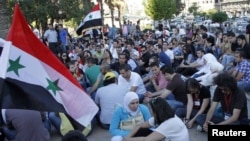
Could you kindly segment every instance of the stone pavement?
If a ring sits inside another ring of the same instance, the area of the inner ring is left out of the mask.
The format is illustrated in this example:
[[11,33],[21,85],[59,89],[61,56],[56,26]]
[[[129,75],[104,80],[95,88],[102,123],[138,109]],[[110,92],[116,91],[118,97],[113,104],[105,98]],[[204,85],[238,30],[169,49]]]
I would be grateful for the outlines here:
[[[108,131],[109,130],[105,130],[96,125],[96,127],[95,125],[92,132],[88,137],[88,141],[110,141],[111,137]],[[196,126],[195,126],[191,129],[189,129],[189,131],[190,141],[208,141],[207,137],[207,133],[197,131],[196,128]],[[54,131],[52,131],[52,137],[51,141],[61,141],[61,137]]]

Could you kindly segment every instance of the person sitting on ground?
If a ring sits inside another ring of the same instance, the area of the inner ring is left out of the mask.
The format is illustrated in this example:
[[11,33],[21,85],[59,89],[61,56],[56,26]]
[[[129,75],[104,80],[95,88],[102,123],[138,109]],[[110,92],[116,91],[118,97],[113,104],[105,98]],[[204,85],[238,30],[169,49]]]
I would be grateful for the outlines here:
[[108,72],[112,72],[118,77],[118,73],[114,71],[111,70],[110,68],[110,64],[106,63],[104,63],[100,65],[100,72],[102,73],[99,73],[95,82],[90,89],[88,93],[91,95],[93,94],[94,96],[97,89],[103,86],[103,81],[104,75]]
[[[229,74],[225,72],[224,72],[215,77],[214,82],[217,86],[216,90],[215,90],[212,103],[207,114],[202,114],[200,115],[195,119],[198,124],[197,130],[208,132],[208,125],[231,125],[248,124],[247,105],[246,95],[245,95],[244,91],[237,86],[237,82],[235,78]],[[214,114],[216,109],[220,102],[221,106],[222,112],[223,113],[223,117],[218,116]]]
[[196,53],[198,58],[193,62],[189,64],[184,64],[184,62],[181,63],[179,67],[180,68],[184,68],[184,70],[180,73],[184,75],[184,76],[188,76],[192,75],[200,70],[205,66],[203,56],[204,58],[205,51],[203,49],[199,48],[200,49],[197,49]]
[[[189,134],[187,129],[181,119],[177,117],[171,107],[165,100],[165,99],[158,97],[158,98],[151,99],[149,103],[152,115],[154,116],[149,119],[149,120],[144,122],[132,130],[130,134],[126,137],[125,136],[124,141],[128,141],[143,140],[147,141],[160,140],[182,141],[189,141]],[[147,128],[151,128],[151,127],[155,128],[153,131]],[[148,132],[145,132],[145,128],[147,129]]]
[[209,108],[210,104],[210,92],[208,88],[200,84],[197,80],[193,78],[188,78],[190,79],[186,80],[186,87],[188,100],[187,105],[188,106],[176,109],[176,112],[175,112],[178,117],[183,118],[184,123],[186,124],[187,128],[192,128],[192,127],[194,124],[197,116],[199,115],[207,112]]
[[130,71],[129,66],[125,64],[120,66],[120,74],[118,78],[118,85],[121,85],[126,87],[128,91],[135,92],[136,92],[136,93],[139,97],[140,103],[141,103],[143,99],[145,94],[146,94],[146,90],[145,86],[141,77],[138,73]]
[[187,103],[187,97],[186,93],[185,82],[180,74],[174,72],[174,71],[171,67],[167,66],[165,66],[161,67],[161,69],[162,74],[164,74],[165,78],[168,82],[167,87],[159,91],[153,93],[149,92],[146,94],[143,102],[147,104],[150,100],[151,99],[155,97],[161,97],[165,99],[167,99],[168,103],[170,104],[174,111],[179,107],[182,107],[186,105]]
[[[148,120],[151,116],[148,107],[142,104],[139,104],[139,99],[138,95],[134,92],[128,92],[125,96],[123,102],[123,106],[118,106],[115,110],[112,116],[112,119],[110,125],[109,131],[111,135],[112,136],[111,141],[122,141],[123,137],[127,136],[132,130],[134,128],[141,123]],[[131,121],[135,120],[134,121],[134,122]]]
[[118,105],[122,105],[123,103],[123,99],[126,93],[127,93],[127,89],[125,86],[119,85],[117,83],[117,79],[116,75],[112,72],[107,72],[104,77],[103,80],[103,87],[99,88],[96,93],[95,100],[96,104],[98,105],[100,109],[98,114],[97,116],[97,120],[101,127],[105,129],[109,129],[110,124],[112,116],[113,113],[115,108],[114,108],[118,103]]
[[239,87],[247,92],[249,92],[250,90],[250,62],[245,59],[245,53],[242,51],[236,51],[235,56],[235,61],[237,64],[235,67],[228,71],[228,73],[232,75],[232,76],[236,78],[238,87]]
[[146,88],[148,91],[153,92],[159,91],[165,88],[166,88],[168,82],[165,78],[165,77],[160,70],[160,67],[158,62],[154,62],[150,64],[151,69],[153,73],[153,74],[150,79],[151,81],[151,85],[150,85],[147,87]]
[[[40,111],[29,110],[15,109],[3,109],[1,112],[7,126],[6,127],[8,128],[3,128],[3,131],[5,135],[8,140],[25,141],[50,141],[50,135],[49,131],[45,127],[42,116]],[[13,131],[12,129],[14,129],[14,133]]]
[[[203,60],[204,64],[205,64],[203,68],[191,76],[191,78],[198,78],[210,73],[211,72],[210,69],[210,64],[214,63],[219,64],[220,64],[214,55],[210,53],[208,53],[204,55]],[[219,68],[223,68],[223,66],[219,65],[222,66]]]

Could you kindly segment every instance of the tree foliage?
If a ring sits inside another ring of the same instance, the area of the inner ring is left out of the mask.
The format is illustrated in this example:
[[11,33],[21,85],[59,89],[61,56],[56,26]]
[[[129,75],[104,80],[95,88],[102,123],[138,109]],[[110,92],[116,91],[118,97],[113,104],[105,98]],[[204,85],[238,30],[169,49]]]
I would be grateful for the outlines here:
[[186,5],[184,4],[186,3],[182,3],[182,0],[176,0],[176,6],[175,4],[176,10],[175,14],[178,15],[182,12],[180,11],[183,11]]
[[176,0],[144,0],[143,3],[145,11],[146,14],[150,17],[155,20],[168,19],[172,18],[173,14],[175,14],[176,10]]
[[210,9],[207,11],[206,12],[209,18],[212,18],[212,15],[218,11],[215,9]]
[[40,26],[44,28],[45,28],[48,22],[52,23],[53,22],[60,19],[73,24],[74,25],[79,24],[84,15],[86,15],[89,10],[90,6],[88,2],[88,4],[83,4],[84,0],[7,0],[7,4],[8,10],[10,14],[9,16],[14,13],[13,12],[15,3],[18,1],[20,7],[24,15],[29,23],[35,23],[35,26]]
[[214,22],[221,23],[227,20],[228,18],[227,14],[224,12],[219,11],[219,12],[214,13],[211,15],[213,23]]
[[199,8],[196,2],[192,3],[192,4],[188,9],[189,13],[193,13],[194,16],[198,15],[198,10]]

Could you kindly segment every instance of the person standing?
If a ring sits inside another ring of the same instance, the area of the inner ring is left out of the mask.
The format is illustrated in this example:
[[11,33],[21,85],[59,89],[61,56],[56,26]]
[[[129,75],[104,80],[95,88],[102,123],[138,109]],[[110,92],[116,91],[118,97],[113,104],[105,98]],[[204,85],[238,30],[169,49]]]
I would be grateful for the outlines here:
[[59,31],[60,41],[63,52],[66,52],[67,51],[66,47],[67,37],[68,34],[66,30],[64,29],[62,24],[59,24],[58,27]]
[[46,30],[44,34],[44,39],[47,39],[48,45],[50,50],[56,55],[59,53],[58,44],[58,34],[56,30],[55,29],[52,24],[49,24],[48,27],[49,29]]

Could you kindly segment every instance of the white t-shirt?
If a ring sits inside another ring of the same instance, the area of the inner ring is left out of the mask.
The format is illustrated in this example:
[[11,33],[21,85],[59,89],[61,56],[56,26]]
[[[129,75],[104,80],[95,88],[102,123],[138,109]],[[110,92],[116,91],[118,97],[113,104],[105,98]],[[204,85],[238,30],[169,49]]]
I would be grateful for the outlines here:
[[[160,124],[154,131],[159,133],[165,136],[166,138],[165,137],[164,141],[189,141],[189,134],[188,130],[185,125],[181,120],[180,118],[175,115],[175,117],[167,120]],[[153,117],[149,119],[149,124],[153,127],[155,126],[154,119],[154,117]]]
[[167,54],[171,61],[172,60],[174,59],[174,54],[172,50],[168,49],[165,51],[166,56]]
[[115,105],[123,105],[123,99],[126,93],[127,93],[127,89],[123,86],[120,86],[114,83],[115,84],[111,84],[102,87],[97,90],[95,98],[95,102],[100,105],[101,109],[100,118],[101,122],[105,124],[110,124],[114,110],[115,110]]
[[138,73],[134,72],[131,71],[131,73],[130,80],[128,81],[120,75],[119,74],[118,81],[118,85],[121,85],[126,87],[128,91],[130,90],[132,86],[133,86],[137,87],[136,92],[139,95],[144,95],[146,93],[146,89],[145,87],[142,79]]
[[204,57],[203,55],[201,58],[197,58],[196,62],[202,66],[197,67],[197,70],[199,70],[203,69],[205,65],[204,60],[203,56]]

